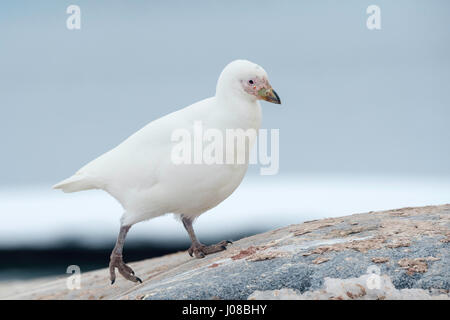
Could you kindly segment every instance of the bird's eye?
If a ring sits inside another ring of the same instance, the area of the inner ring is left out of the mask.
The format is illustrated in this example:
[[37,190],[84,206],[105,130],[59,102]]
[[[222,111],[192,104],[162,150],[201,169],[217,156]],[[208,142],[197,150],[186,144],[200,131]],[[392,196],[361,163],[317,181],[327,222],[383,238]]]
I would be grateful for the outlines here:
[[252,85],[253,83],[254,85],[254,81],[253,80],[249,80],[248,83]]

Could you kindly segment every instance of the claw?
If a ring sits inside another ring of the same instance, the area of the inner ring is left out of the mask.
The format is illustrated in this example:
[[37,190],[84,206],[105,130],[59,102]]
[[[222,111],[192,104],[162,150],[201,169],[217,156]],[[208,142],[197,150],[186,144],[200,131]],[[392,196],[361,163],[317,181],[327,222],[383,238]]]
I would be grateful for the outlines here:
[[134,274],[135,274],[131,267],[130,267],[124,263],[121,256],[114,256],[114,254],[111,258],[110,264],[109,268],[110,272],[111,285],[113,285],[114,284],[116,279],[115,270],[117,268],[120,274],[126,279],[134,282],[138,282],[142,283],[142,280],[135,276]]
[[188,252],[192,258],[193,254],[196,258],[203,258],[207,255],[215,253],[222,251],[227,250],[227,245],[231,243],[233,243],[229,240],[224,240],[214,245],[206,246],[200,243],[193,243],[189,249],[188,248]]

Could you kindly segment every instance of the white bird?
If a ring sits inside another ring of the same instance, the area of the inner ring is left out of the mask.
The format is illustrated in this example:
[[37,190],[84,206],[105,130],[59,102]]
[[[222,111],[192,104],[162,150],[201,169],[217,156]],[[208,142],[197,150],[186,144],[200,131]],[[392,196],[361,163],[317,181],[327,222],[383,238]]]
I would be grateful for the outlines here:
[[52,187],[67,192],[74,192],[92,189],[102,189],[115,198],[124,208],[118,239],[111,255],[109,267],[111,283],[115,281],[115,267],[126,279],[136,282],[142,282],[123,261],[122,254],[126,235],[133,224],[169,213],[179,215],[190,237],[192,244],[188,251],[190,255],[201,258],[208,254],[224,250],[230,241],[223,241],[217,244],[208,246],[201,244],[197,239],[192,226],[193,221],[200,215],[225,200],[240,184],[248,168],[248,151],[255,142],[252,138],[245,152],[245,163],[177,164],[173,162],[173,149],[176,144],[171,136],[175,130],[183,129],[195,135],[195,123],[201,122],[204,129],[215,129],[224,134],[227,129],[259,130],[261,123],[261,108],[258,100],[262,99],[274,103],[281,104],[280,99],[269,83],[267,74],[263,68],[249,61],[243,60],[235,60],[227,65],[221,73],[217,83],[215,96],[205,99],[151,122],[116,147],[84,166],[72,176]]

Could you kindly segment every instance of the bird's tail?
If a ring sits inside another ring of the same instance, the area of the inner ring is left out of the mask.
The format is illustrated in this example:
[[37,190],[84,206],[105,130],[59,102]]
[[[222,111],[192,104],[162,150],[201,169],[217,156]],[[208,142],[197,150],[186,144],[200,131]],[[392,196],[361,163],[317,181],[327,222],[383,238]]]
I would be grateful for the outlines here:
[[76,173],[76,174],[56,184],[51,188],[56,189],[61,189],[63,192],[68,193],[75,192],[85,190],[94,189],[98,188],[96,186],[89,177],[84,174],[78,173]]

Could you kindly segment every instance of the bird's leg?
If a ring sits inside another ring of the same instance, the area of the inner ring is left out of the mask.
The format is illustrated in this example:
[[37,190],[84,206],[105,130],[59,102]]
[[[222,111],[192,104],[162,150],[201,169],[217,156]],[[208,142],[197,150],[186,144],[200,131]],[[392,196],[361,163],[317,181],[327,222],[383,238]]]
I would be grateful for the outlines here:
[[126,279],[134,282],[138,282],[142,283],[142,280],[134,275],[134,271],[127,265],[123,261],[122,255],[125,239],[128,232],[131,227],[131,225],[127,226],[121,226],[119,234],[114,248],[110,257],[110,262],[109,267],[111,284],[114,284],[116,277],[115,272],[115,268],[117,268],[120,274]]
[[188,250],[189,255],[191,256],[195,255],[196,258],[202,258],[206,255],[214,253],[221,251],[226,250],[226,246],[232,242],[228,240],[224,240],[216,244],[208,246],[202,244],[198,241],[193,228],[192,224],[192,220],[182,215],[182,221],[184,226],[188,233],[192,243],[191,247]]

